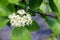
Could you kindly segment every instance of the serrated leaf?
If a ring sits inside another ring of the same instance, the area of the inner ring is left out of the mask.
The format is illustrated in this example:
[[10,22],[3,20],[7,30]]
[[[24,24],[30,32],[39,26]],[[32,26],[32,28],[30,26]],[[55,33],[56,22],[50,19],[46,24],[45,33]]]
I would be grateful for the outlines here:
[[12,40],[31,40],[30,32],[25,28],[23,28],[15,27],[12,32]]
[[0,29],[1,29],[8,23],[9,19],[5,17],[0,17]]
[[43,0],[29,0],[29,5],[30,9],[32,9],[33,10],[38,9],[41,4]]
[[29,31],[34,32],[32,31],[37,31],[41,28],[40,27],[37,23],[37,22],[33,20],[32,24],[28,26],[26,26]]

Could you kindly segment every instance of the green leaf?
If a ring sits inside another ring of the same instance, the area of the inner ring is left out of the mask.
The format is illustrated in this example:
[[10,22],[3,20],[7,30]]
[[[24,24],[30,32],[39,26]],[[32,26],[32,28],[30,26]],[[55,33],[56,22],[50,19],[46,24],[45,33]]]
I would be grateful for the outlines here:
[[50,27],[54,35],[56,36],[60,34],[60,23],[56,21],[58,20],[51,18],[47,18],[46,21]]
[[8,0],[9,2],[13,4],[19,2],[19,0]]
[[60,16],[60,8],[59,10],[60,6],[60,0],[53,0],[56,5],[58,9],[58,12],[56,14],[59,18]]
[[53,10],[51,11],[58,12],[58,9],[56,5],[53,0],[49,0],[49,4],[51,9]]
[[18,6],[18,10],[21,9],[26,9],[26,8],[28,5],[25,0],[22,0],[21,2],[21,0],[17,3],[14,4]]
[[19,5],[21,9],[27,9],[25,8],[29,5],[25,2],[25,0],[22,1],[21,3],[21,1],[15,5]]
[[46,13],[46,7],[45,3],[42,3],[40,7],[40,9],[44,12],[42,13]]
[[8,0],[1,0],[0,2],[0,6],[7,6],[9,4]]
[[8,7],[4,7],[0,6],[0,16],[8,16],[17,10],[13,7],[15,6],[11,4],[8,5],[6,6]]
[[[49,13],[51,12],[51,9],[48,4],[44,3],[44,1],[43,1],[39,8],[39,9],[43,11],[44,15],[48,9],[48,14]],[[48,5],[48,8],[47,7]],[[47,8],[47,9],[46,10],[46,8]],[[41,12],[40,11],[40,13],[41,13]]]
[[32,40],[30,34],[30,32],[25,28],[20,28],[22,27],[18,28],[20,27],[15,27],[12,32],[12,40]]
[[60,8],[59,10],[60,6],[60,0],[54,0],[54,4],[55,3],[57,7],[59,12],[56,13],[56,14],[58,18],[58,22],[60,22]]
[[5,17],[0,17],[0,29],[1,29],[8,23],[9,19]]
[[29,5],[30,9],[32,9],[33,10],[38,9],[41,4],[43,0],[29,0]]
[[11,14],[10,10],[6,8],[0,7],[0,16],[9,16],[7,15]]
[[36,21],[33,20],[32,24],[28,26],[26,26],[28,30],[33,32],[34,31],[38,31],[40,28],[38,24],[37,25]]
[[29,9],[29,10],[26,11],[29,12],[29,13],[31,16],[35,16],[35,12]]
[[10,11],[13,13],[14,12],[16,12],[16,10],[13,4],[8,4],[7,7],[9,10]]

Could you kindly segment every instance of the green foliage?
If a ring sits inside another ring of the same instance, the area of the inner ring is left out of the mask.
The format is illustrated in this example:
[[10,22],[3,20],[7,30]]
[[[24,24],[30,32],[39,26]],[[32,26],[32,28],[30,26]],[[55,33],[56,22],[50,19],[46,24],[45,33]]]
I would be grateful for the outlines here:
[[56,35],[60,34],[60,23],[55,19],[51,18],[47,18],[46,21],[50,27],[50,28],[55,36],[58,36]]
[[35,16],[35,12],[34,11],[29,9],[29,10],[26,11],[30,13],[29,14],[32,16]]
[[56,13],[56,14],[58,18],[58,22],[60,22],[60,8],[59,10],[60,6],[60,0],[54,0],[54,4],[55,3],[57,7],[59,12]]
[[0,16],[9,16],[7,15],[11,14],[11,10],[10,12],[9,9],[1,7],[0,8]]
[[6,17],[0,17],[0,29],[1,29],[8,23],[9,19]]
[[13,4],[19,2],[19,0],[8,0],[9,2]]
[[13,29],[12,34],[12,40],[32,40],[30,34],[30,33],[27,29],[23,27],[24,28],[20,28],[18,27],[17,29],[17,27]]
[[52,10],[52,11],[57,12],[58,12],[57,6],[55,4],[53,0],[49,0],[49,4]]
[[32,25],[26,26],[29,31],[33,32],[34,31],[38,31],[40,28],[38,24],[37,25],[36,21],[33,20]]
[[9,4],[8,0],[0,0],[0,6],[4,6],[4,7],[8,5]]
[[8,10],[12,13],[17,11],[16,10],[13,4],[8,4],[7,6]]
[[[49,2],[47,5],[43,0],[42,4],[41,4],[39,9],[43,11],[42,12],[44,15],[48,9],[48,13],[50,13],[52,11],[49,5]],[[47,8],[47,9],[46,10],[46,8]]]
[[21,2],[20,1],[19,6],[23,8],[27,8],[28,5],[27,4],[25,0]]
[[[7,16],[11,14],[17,10],[13,7],[15,6],[11,4],[9,4],[5,7],[6,6],[0,6],[0,16]],[[2,5],[2,4],[1,3],[1,5]]]
[[29,6],[31,10],[35,10],[38,9],[41,4],[43,0],[29,0]]

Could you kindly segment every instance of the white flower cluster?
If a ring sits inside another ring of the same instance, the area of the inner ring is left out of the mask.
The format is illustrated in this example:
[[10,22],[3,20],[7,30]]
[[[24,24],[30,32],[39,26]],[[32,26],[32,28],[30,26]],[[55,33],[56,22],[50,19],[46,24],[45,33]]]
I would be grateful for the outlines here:
[[32,19],[31,15],[27,13],[22,9],[20,10],[19,10],[16,12],[20,15],[18,15],[15,13],[14,13],[11,15],[9,15],[11,25],[17,27],[19,27],[27,25],[32,24]]

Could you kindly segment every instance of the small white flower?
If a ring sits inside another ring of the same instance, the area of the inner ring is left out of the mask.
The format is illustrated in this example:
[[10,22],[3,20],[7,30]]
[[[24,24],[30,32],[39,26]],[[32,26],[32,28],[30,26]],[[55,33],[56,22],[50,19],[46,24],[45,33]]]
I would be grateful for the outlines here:
[[8,18],[12,18],[11,19],[15,17],[16,16],[14,12],[11,16],[10,14]]
[[[12,26],[19,27],[23,26],[24,27],[26,25],[32,24],[32,19],[31,15],[27,13],[23,10],[20,10],[16,12],[19,13],[23,13],[20,15],[18,15],[14,13],[11,15],[10,14],[8,18],[10,18],[10,22]],[[24,15],[25,12],[26,15]],[[21,16],[22,15],[24,16]]]
[[25,15],[27,16],[28,20],[31,20],[31,15],[29,14]]
[[17,13],[21,15],[24,15],[26,12],[22,9],[20,10],[18,10]]

